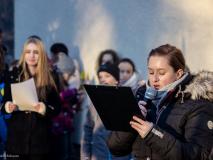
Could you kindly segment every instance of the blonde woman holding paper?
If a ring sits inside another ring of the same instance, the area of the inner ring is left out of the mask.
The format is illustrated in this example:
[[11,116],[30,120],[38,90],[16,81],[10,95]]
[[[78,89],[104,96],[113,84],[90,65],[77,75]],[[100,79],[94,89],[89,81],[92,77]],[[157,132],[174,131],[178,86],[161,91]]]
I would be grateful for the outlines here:
[[[32,36],[27,39],[24,45],[23,50],[19,62],[19,66],[13,70],[8,78],[7,90],[5,96],[5,101],[6,103],[4,108],[6,113],[11,113],[12,115],[8,122],[8,139],[6,145],[6,151],[8,156],[7,159],[11,159],[15,158],[23,160],[42,160],[47,159],[49,148],[50,131],[49,126],[51,117],[57,115],[60,110],[60,99],[56,87],[53,76],[52,76],[44,46],[44,45],[40,38],[36,36]],[[33,105],[35,111],[19,110],[19,106],[15,104],[12,100],[11,91],[11,84],[25,81],[31,78],[34,79],[39,102]]]

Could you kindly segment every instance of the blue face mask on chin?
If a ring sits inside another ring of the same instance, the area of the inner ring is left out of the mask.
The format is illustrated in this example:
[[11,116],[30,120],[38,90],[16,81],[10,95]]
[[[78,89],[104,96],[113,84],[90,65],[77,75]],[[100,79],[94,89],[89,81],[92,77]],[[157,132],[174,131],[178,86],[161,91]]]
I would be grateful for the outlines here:
[[147,92],[153,95],[151,98],[150,96],[150,98],[155,105],[157,106],[157,104],[159,104],[162,99],[167,95],[167,93],[175,88],[187,77],[188,73],[185,73],[181,78],[175,81],[174,82],[169,84],[165,86],[159,90],[157,90],[149,85],[147,81],[146,83],[146,87],[147,87],[145,95],[147,94]]
[[164,95],[167,91],[165,90],[161,90],[163,91],[157,90],[155,88],[148,86],[147,87],[145,94],[145,98],[151,99],[152,100],[156,100],[161,98],[163,94]]

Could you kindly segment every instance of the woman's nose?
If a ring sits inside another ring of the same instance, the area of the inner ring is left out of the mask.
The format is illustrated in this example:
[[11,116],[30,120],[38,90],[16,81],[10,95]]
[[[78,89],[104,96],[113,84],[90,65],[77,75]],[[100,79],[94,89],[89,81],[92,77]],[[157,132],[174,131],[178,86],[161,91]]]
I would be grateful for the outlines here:
[[159,77],[156,73],[154,76],[154,80],[155,82],[159,81]]
[[99,81],[102,85],[104,83],[104,79],[100,79]]

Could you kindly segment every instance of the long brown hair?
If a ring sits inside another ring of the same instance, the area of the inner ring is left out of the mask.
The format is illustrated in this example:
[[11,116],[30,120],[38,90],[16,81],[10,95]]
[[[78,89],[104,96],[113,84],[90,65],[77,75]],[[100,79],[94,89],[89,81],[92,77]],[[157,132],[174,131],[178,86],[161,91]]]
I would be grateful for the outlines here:
[[38,63],[36,68],[36,72],[34,78],[39,99],[43,99],[42,100],[46,99],[47,93],[47,89],[51,87],[55,88],[56,90],[56,86],[50,71],[50,67],[48,63],[48,59],[47,56],[43,42],[39,39],[35,37],[29,37],[26,41],[24,45],[22,53],[19,61],[19,65],[22,69],[21,71],[20,78],[23,80],[28,80],[31,76],[28,69],[27,65],[25,61],[25,56],[26,52],[25,52],[28,45],[31,43],[35,44],[38,48],[39,53],[39,58]]

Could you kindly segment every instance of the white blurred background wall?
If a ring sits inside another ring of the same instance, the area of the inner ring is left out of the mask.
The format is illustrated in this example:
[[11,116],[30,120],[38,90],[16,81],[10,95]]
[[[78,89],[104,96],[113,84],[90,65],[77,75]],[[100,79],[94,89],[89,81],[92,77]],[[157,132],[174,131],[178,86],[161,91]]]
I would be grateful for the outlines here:
[[187,63],[191,71],[195,72],[204,69],[213,70],[213,0],[207,0],[198,1],[190,0],[109,0],[34,0],[15,0],[15,57],[19,58],[23,44],[26,39],[29,35],[37,35],[41,37],[45,43],[48,51],[50,46],[55,42],[63,42],[68,45],[71,56],[79,59],[85,72],[92,78],[95,73],[95,65],[97,56],[100,51],[110,48],[115,49],[121,56],[132,58],[143,77],[146,77],[146,57],[151,49],[163,44],[169,43],[178,47],[182,50],[186,58]]

